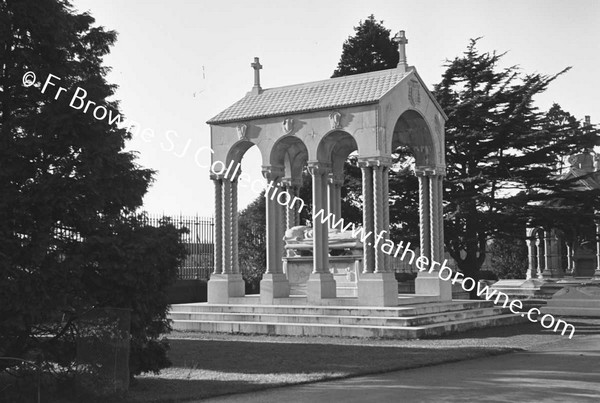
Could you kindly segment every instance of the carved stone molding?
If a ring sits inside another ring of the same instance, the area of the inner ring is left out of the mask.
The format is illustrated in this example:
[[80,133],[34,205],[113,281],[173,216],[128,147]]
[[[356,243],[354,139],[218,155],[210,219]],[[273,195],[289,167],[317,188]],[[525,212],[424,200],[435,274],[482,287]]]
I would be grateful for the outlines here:
[[388,157],[370,157],[372,158],[367,158],[359,159],[358,162],[358,166],[361,167],[372,167],[381,166],[390,167],[392,164],[392,159]]
[[284,134],[288,135],[289,134],[293,131],[294,119],[290,118],[286,118],[282,123],[282,127]]
[[329,118],[331,127],[331,129],[339,129],[342,127],[341,122],[341,117],[342,117],[341,113],[337,111],[334,111],[329,114]]
[[248,138],[246,134],[248,125],[244,124],[241,124],[236,127],[239,140],[248,140]]
[[307,168],[310,174],[313,176],[329,174],[331,171],[331,167],[327,164],[319,162],[310,162],[307,164]]
[[438,135],[441,135],[442,133],[442,126],[441,121],[438,114],[435,114],[434,120],[434,124],[435,130]]
[[418,81],[412,80],[408,82],[408,99],[410,103],[413,107],[415,107],[420,104],[421,100],[420,91],[420,85]]
[[262,166],[262,173],[265,179],[275,182],[279,181],[279,179],[284,177],[285,173],[285,171],[283,167],[275,166]]

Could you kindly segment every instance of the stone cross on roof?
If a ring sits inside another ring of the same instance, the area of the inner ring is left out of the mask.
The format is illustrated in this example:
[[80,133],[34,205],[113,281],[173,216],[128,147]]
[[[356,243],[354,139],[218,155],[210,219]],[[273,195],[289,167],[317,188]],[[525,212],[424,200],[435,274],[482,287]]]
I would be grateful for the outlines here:
[[409,42],[405,35],[405,31],[401,30],[395,35],[393,39],[398,45],[399,54],[399,58],[398,69],[402,71],[402,72],[406,72],[407,68],[408,68],[406,54],[405,45]]
[[263,91],[260,85],[260,70],[263,66],[260,64],[259,59],[258,57],[255,57],[253,63],[251,63],[251,66],[254,70],[254,85],[252,89],[252,94],[259,94]]

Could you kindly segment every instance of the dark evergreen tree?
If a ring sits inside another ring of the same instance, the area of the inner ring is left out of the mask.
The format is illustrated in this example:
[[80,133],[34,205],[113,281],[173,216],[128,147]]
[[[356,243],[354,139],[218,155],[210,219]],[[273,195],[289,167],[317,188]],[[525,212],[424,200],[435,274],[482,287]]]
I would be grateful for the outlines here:
[[[338,66],[331,77],[337,77],[382,70],[396,67],[399,60],[398,46],[389,35],[391,31],[383,26],[383,21],[378,21],[371,15],[365,20],[360,22],[358,26],[354,28],[355,34],[347,39],[343,46],[343,50]],[[390,208],[391,238],[397,242],[401,240],[410,241],[414,244],[418,241],[418,213],[416,216],[418,183],[416,177],[409,167],[414,160],[411,151],[406,148],[400,148],[394,152],[394,165],[390,172]],[[342,196],[342,214],[346,222],[352,222],[360,225],[362,221],[361,199],[362,189],[361,171],[357,166],[355,158],[349,158],[345,165],[345,181]]]
[[528,261],[527,248],[523,239],[517,238],[500,238],[492,241],[489,250],[491,257],[492,272],[500,279],[525,279],[528,266]]
[[[473,40],[464,55],[448,63],[441,83],[435,86],[435,95],[449,117],[446,127],[446,161],[448,169],[444,192],[445,208],[445,246],[464,273],[475,278],[484,260],[487,241],[495,237],[522,237],[527,220],[535,224],[560,226],[564,223],[589,222],[591,213],[598,203],[597,192],[581,192],[573,187],[575,180],[560,180],[559,169],[565,156],[590,149],[597,141],[597,131],[594,127],[583,128],[575,118],[556,105],[547,113],[542,113],[534,106],[532,98],[546,89],[550,83],[567,69],[555,75],[523,74],[515,67],[500,69],[497,64],[503,55],[485,53],[480,55],[476,48],[477,40]],[[334,77],[396,67],[398,60],[397,48],[389,36],[390,31],[371,17],[357,27],[355,37],[348,39]],[[409,167],[411,160],[411,150],[399,149],[394,152],[394,166],[390,172],[390,222],[393,241],[408,240],[414,243],[418,240],[418,182]],[[360,172],[346,169],[346,194],[344,204],[359,205],[361,191]]]
[[[110,307],[130,309],[132,314],[131,335],[131,373],[158,369],[166,365],[166,345],[157,338],[168,329],[166,287],[176,279],[176,268],[184,253],[178,230],[167,222],[158,228],[146,227],[143,217],[133,215],[149,186],[153,172],[136,165],[134,154],[122,151],[130,133],[105,119],[94,118],[92,105],[88,111],[68,106],[78,86],[87,92],[86,99],[104,107],[115,116],[119,113],[119,102],[109,100],[115,93],[115,87],[104,79],[108,70],[102,60],[116,40],[116,33],[94,25],[95,19],[87,13],[77,13],[67,0],[0,0],[0,318],[0,355],[26,358],[67,365],[72,362],[78,318],[93,308]],[[31,87],[23,84],[24,74],[29,71],[36,73],[37,81]],[[41,90],[50,74],[55,85]],[[0,361],[0,369],[14,363]],[[58,87],[67,90],[58,95]]]
[[247,289],[248,293],[258,293],[260,281],[266,268],[266,211],[265,192],[263,191],[256,199],[240,212],[238,221],[239,229],[238,235],[239,243],[238,249],[239,257],[239,264]]
[[[597,192],[584,192],[573,188],[575,180],[561,180],[558,170],[562,157],[589,149],[597,142],[597,130],[584,130],[574,118],[561,118],[567,115],[556,105],[547,113],[540,113],[533,103],[533,97],[545,91],[550,83],[569,68],[554,75],[522,74],[517,67],[498,68],[502,56],[495,53],[480,53],[476,48],[477,40],[472,40],[463,56],[448,62],[441,83],[435,86],[435,95],[449,117],[446,127],[446,150],[447,176],[445,180],[445,247],[464,274],[475,278],[486,256],[486,244],[491,238],[508,237],[522,237],[527,220],[538,224],[558,226],[562,223],[576,219],[590,219],[590,207],[597,199]],[[559,204],[550,201],[561,199]]]
[[343,51],[338,65],[331,78],[382,70],[387,69],[397,66],[399,59],[399,55],[397,46],[390,37],[390,31],[383,26],[383,21],[378,22],[372,14],[365,20],[360,22],[358,26],[354,28],[355,34],[347,39],[343,45]]

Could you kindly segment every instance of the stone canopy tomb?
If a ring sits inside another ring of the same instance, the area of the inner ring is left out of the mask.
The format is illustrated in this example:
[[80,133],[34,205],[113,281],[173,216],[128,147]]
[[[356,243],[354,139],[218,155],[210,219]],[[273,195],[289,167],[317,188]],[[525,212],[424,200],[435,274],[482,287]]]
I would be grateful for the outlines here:
[[[212,162],[220,161],[226,166],[239,163],[248,149],[257,146],[262,158],[262,172],[277,192],[287,192],[293,197],[298,195],[303,170],[307,168],[312,178],[313,214],[322,209],[341,219],[341,190],[344,162],[351,153],[356,152],[362,174],[363,227],[367,233],[384,234],[384,243],[389,237],[389,210],[388,177],[393,152],[401,146],[408,147],[413,151],[419,184],[420,253],[432,261],[443,262],[442,183],[445,172],[444,125],[447,118],[415,69],[406,62],[404,31],[400,31],[397,40],[401,57],[397,68],[276,88],[262,89],[260,81],[261,65],[257,57],[251,65],[254,70],[254,85],[244,97],[208,121],[211,132]],[[323,305],[398,306],[398,288],[388,255],[373,246],[374,236],[367,237],[362,245],[354,245],[360,254],[356,297],[341,297],[336,294],[336,281],[329,262],[337,256],[330,256],[329,225],[313,217],[309,240],[311,248],[309,263],[311,269],[307,276],[304,303],[308,305]],[[210,173],[215,187],[215,267],[208,284],[208,302],[220,304],[240,303],[246,297],[238,259],[238,221],[237,188],[238,171],[235,177],[227,177],[217,172]],[[299,225],[297,210],[283,206],[272,197],[266,199],[267,265],[260,287],[260,296],[252,297],[261,304],[273,305],[289,303],[290,285],[288,276],[284,270],[284,260],[287,256],[284,240],[285,232]],[[415,285],[417,295],[428,296],[437,301],[451,301],[450,283],[438,279],[438,272],[420,272]]]

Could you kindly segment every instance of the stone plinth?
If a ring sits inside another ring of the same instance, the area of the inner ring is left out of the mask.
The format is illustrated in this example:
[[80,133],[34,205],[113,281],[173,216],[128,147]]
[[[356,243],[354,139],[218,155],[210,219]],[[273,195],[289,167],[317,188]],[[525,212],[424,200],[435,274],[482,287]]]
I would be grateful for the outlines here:
[[600,284],[590,284],[581,286],[567,286],[561,290],[555,293],[545,306],[541,308],[541,313],[549,313],[555,315],[575,316],[588,317],[600,317]]
[[[359,276],[362,259],[362,255],[358,256],[329,256],[329,268],[334,280],[336,284],[336,297],[357,297],[357,281]],[[312,256],[297,256],[293,257],[283,257],[283,269],[286,274],[289,281],[290,291],[290,295],[307,295],[307,283],[312,272],[313,268]]]
[[220,304],[225,304],[229,303],[229,298],[234,297],[242,297],[245,293],[245,285],[241,274],[212,274],[207,284],[207,298],[209,303]]
[[452,301],[452,285],[451,281],[445,281],[440,279],[437,270],[431,273],[425,272],[419,272],[417,277],[415,280],[415,293],[421,295],[435,295],[439,296],[440,301]]
[[366,306],[380,306],[389,307],[398,305],[398,284],[395,278],[395,274],[391,272],[387,272],[383,273],[362,273],[359,280],[358,291],[358,295],[359,305]]
[[273,300],[276,298],[283,298],[289,296],[289,285],[287,277],[284,273],[265,273],[260,283],[260,300],[262,304],[273,304]]

